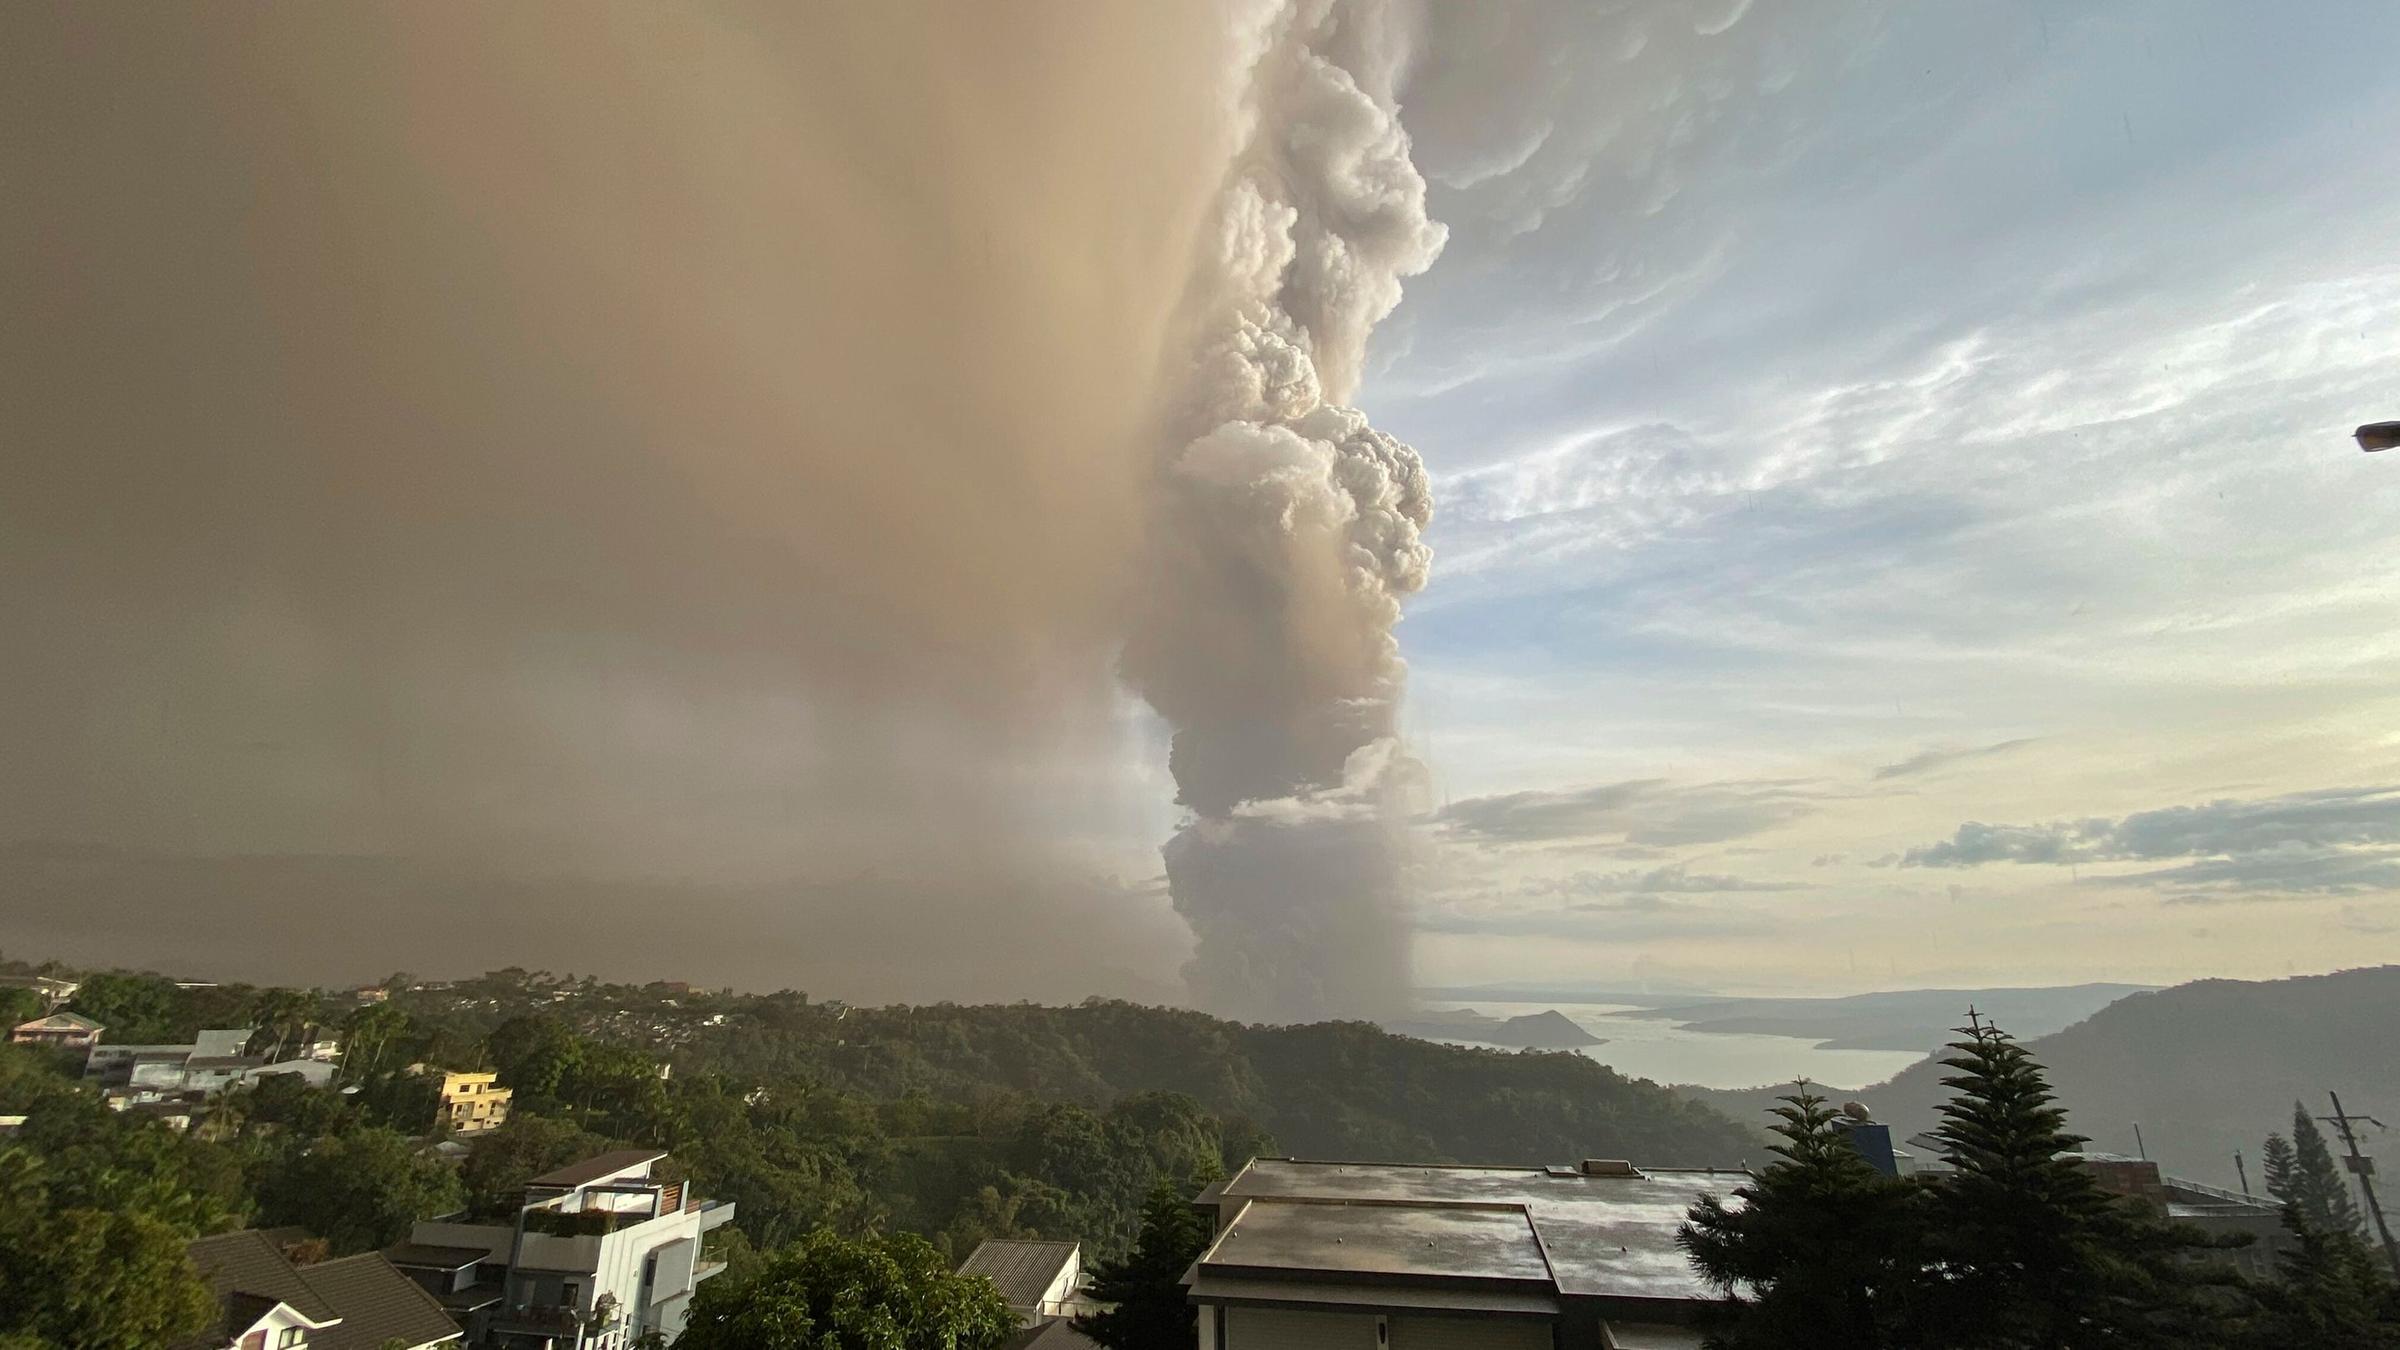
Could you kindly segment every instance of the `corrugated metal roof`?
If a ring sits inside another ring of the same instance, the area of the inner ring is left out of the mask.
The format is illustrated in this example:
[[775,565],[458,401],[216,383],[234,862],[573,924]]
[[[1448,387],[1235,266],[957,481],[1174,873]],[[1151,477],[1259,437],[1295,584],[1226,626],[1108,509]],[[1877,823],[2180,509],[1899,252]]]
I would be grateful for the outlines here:
[[993,1239],[982,1242],[959,1268],[960,1275],[980,1275],[991,1279],[1011,1306],[1029,1306],[1039,1302],[1078,1251],[1076,1243]]

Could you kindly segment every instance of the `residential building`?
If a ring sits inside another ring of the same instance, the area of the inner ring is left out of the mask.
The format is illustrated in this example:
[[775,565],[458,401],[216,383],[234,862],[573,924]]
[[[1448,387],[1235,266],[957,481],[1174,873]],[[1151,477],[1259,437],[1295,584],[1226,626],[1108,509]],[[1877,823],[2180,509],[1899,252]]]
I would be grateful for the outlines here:
[[439,1095],[439,1124],[454,1134],[477,1134],[496,1129],[506,1122],[513,1093],[511,1089],[497,1085],[495,1072],[446,1072],[443,1077]]
[[1083,1271],[1080,1244],[1068,1242],[1004,1240],[984,1240],[958,1269],[960,1275],[985,1277],[991,1280],[1026,1327],[1090,1310],[1080,1299]]
[[293,1074],[313,1086],[329,1086],[338,1070],[334,1063],[312,1059],[270,1060],[240,1053],[253,1034],[249,1028],[201,1030],[190,1045],[100,1046],[87,1059],[84,1076],[101,1084],[104,1099],[115,1110],[169,1103],[197,1104],[231,1089],[277,1074]]
[[81,984],[73,979],[35,974],[0,974],[0,989],[25,989],[33,991],[43,998],[46,1010],[54,1010],[60,1005],[72,999]]
[[1217,1236],[1184,1279],[1198,1312],[1200,1350],[1695,1350],[1702,1342],[1693,1325],[1720,1303],[1674,1240],[1689,1207],[1701,1195],[1728,1197],[1747,1172],[1640,1169],[1618,1160],[1590,1160],[1578,1167],[1500,1167],[1319,1162],[1261,1158],[1195,1202],[1215,1212]]
[[2277,1276],[2280,1256],[2292,1240],[2276,1203],[2164,1174],[2156,1161],[2119,1154],[2088,1150],[2066,1155],[2077,1160],[2103,1190],[2138,1201],[2153,1214],[2221,1238],[2249,1236],[2248,1244],[2193,1252],[2193,1260],[2232,1269],[2255,1280]]
[[378,986],[363,986],[354,991],[354,999],[359,1005],[379,1004],[387,1002],[390,996],[389,990]]
[[295,1264],[275,1235],[254,1229],[197,1239],[186,1247],[194,1264],[219,1301],[219,1319],[204,1332],[176,1343],[169,1350],[417,1350],[458,1343],[462,1334],[438,1303],[379,1254],[371,1253],[307,1265]]
[[678,1179],[664,1151],[637,1149],[606,1153],[535,1178],[528,1183],[523,1203],[508,1224],[419,1221],[408,1242],[387,1250],[387,1257],[452,1312],[475,1342],[516,1350],[624,1350],[647,1331],[671,1340],[681,1333],[696,1285],[724,1268],[703,1251],[703,1235],[733,1218],[732,1202],[700,1200]]
[[13,1044],[39,1045],[88,1053],[98,1045],[104,1028],[100,1023],[72,1012],[53,1012],[48,1015],[19,1024],[12,1029],[10,1039]]

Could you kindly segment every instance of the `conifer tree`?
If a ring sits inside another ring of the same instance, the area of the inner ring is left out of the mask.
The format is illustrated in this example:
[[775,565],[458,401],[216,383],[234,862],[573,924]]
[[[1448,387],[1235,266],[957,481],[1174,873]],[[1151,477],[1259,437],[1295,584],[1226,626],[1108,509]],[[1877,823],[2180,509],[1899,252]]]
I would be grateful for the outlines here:
[[2073,1153],[2086,1139],[2069,1131],[2041,1068],[2019,1044],[1971,1012],[1943,1063],[1958,1072],[1943,1082],[1957,1094],[1939,1109],[1944,1121],[1935,1131],[1956,1174],[1934,1191],[1932,1241],[1939,1276],[1925,1298],[1930,1323],[1921,1343],[1948,1347],[2072,1349],[2087,1346],[2186,1346],[2206,1343],[2214,1316],[2206,1286],[2179,1257],[2208,1240],[2145,1218],[2131,1204],[2103,1191]]
[[1092,1297],[1099,1302],[1115,1305],[1102,1313],[1075,1318],[1075,1329],[1110,1350],[1188,1350],[1197,1344],[1196,1314],[1179,1285],[1184,1272],[1206,1249],[1215,1229],[1208,1215],[1192,1204],[1194,1187],[1163,1180],[1153,1188],[1143,1208],[1141,1230],[1132,1250],[1119,1260],[1096,1264],[1092,1271]]
[[2362,1234],[2364,1230],[2358,1206],[2352,1201],[2347,1180],[2336,1162],[2323,1134],[2302,1103],[2294,1102],[2292,1195],[2283,1198],[2296,1205],[2305,1224],[2322,1232]]
[[1775,1110],[1778,1157],[1753,1183],[1737,1189],[1738,1208],[1704,1195],[1691,1210],[1677,1240],[1708,1281],[1735,1301],[1731,1321],[1712,1343],[1744,1350],[1779,1350],[1838,1345],[1866,1350],[1909,1345],[1909,1307],[1924,1259],[1924,1196],[1917,1187],[1880,1173],[1866,1162],[1816,1094],[1804,1083]]
[[2293,1240],[2279,1258],[2278,1280],[2254,1289],[2262,1307],[2242,1343],[2263,1350],[2305,1346],[2313,1350],[2400,1350],[2400,1292],[2383,1273],[2381,1264],[2355,1233],[2315,1229],[2307,1223],[2294,1202],[2283,1205],[2283,1221]]
[[2266,1138],[2262,1151],[2265,1189],[2271,1197],[2284,1204],[2292,1204],[2296,1199],[2294,1183],[2295,1157],[2291,1144],[2282,1134],[2271,1132]]

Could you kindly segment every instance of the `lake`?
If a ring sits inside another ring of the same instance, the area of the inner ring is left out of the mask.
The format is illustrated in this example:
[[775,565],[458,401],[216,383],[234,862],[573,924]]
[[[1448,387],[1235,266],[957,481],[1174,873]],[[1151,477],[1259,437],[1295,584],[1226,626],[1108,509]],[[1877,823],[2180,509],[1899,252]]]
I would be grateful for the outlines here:
[[1427,1008],[1446,1010],[1469,1008],[1499,1018],[1554,1009],[1609,1043],[1577,1051],[1625,1074],[1666,1083],[1685,1083],[1718,1088],[1743,1088],[1790,1082],[1803,1075],[1816,1084],[1847,1089],[1861,1088],[1888,1078],[1924,1057],[1912,1052],[1823,1048],[1820,1042],[1781,1035],[1700,1033],[1673,1022],[1626,1016],[1640,1010],[1635,1004],[1515,1003],[1482,1000],[1428,1001]]

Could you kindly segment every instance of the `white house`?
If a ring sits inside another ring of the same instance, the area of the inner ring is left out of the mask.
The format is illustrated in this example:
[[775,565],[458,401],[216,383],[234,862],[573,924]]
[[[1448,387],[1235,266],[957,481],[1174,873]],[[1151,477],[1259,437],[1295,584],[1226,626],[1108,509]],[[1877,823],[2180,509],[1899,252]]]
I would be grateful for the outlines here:
[[1080,1298],[1083,1268],[1079,1243],[990,1239],[983,1241],[959,1268],[957,1274],[990,1278],[1026,1327],[1091,1310]]
[[656,1149],[612,1151],[532,1179],[512,1224],[416,1223],[409,1242],[388,1250],[390,1259],[460,1318],[477,1343],[526,1350],[625,1350],[638,1336],[653,1329],[670,1341],[681,1333],[696,1285],[724,1268],[704,1255],[702,1236],[733,1218],[732,1202],[699,1200],[658,1166],[669,1156]]

